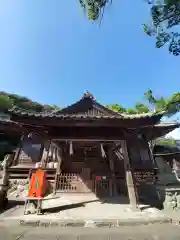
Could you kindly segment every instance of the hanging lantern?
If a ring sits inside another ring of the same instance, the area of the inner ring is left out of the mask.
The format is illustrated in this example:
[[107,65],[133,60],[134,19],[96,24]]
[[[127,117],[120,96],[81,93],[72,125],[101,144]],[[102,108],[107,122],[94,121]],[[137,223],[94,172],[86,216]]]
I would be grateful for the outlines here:
[[105,151],[103,147],[103,146],[102,142],[100,146],[101,148],[101,153],[103,158],[107,157],[106,156],[106,155]]
[[69,149],[69,153],[71,157],[73,154],[73,145],[71,140],[70,142]]

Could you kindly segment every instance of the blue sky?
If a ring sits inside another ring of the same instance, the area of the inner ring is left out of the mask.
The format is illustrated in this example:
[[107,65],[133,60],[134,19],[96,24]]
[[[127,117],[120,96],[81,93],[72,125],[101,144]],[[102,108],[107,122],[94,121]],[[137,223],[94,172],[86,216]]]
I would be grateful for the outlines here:
[[104,104],[109,103],[119,103],[125,106],[132,106],[136,101],[141,100],[144,92],[147,88],[151,88],[156,95],[169,95],[176,91],[179,91],[179,72],[180,58],[169,55],[167,48],[159,50],[155,48],[155,40],[146,36],[142,33],[142,24],[149,20],[149,11],[148,6],[143,0],[135,1],[113,1],[113,5],[108,7],[106,10],[104,19],[100,28],[98,24],[89,22],[83,13],[79,6],[78,0],[20,0],[16,1],[12,0],[1,0],[0,5],[0,90],[18,94],[25,96],[42,103],[55,104],[62,106],[67,105],[79,99],[83,92],[87,89],[93,93],[98,101]]

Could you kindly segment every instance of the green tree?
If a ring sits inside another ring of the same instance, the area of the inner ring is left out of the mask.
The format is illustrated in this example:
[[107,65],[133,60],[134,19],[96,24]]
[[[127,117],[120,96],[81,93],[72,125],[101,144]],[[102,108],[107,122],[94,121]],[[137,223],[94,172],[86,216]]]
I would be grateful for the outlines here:
[[162,96],[158,98],[154,96],[152,91],[153,90],[149,89],[144,93],[145,100],[147,100],[150,106],[151,110],[156,111],[156,112],[163,111],[163,110],[168,112],[167,105],[169,104],[170,100],[169,98],[163,97]]
[[137,114],[137,111],[135,109],[131,108],[127,108],[126,111],[127,114]]
[[[180,25],[180,0],[146,0],[150,8],[150,24],[143,24],[143,31],[149,36],[154,36],[156,43],[156,48],[160,48],[167,44],[168,44],[169,52],[178,57],[180,53],[180,33],[177,31],[172,31],[173,27]],[[89,19],[94,21],[99,20],[101,21],[104,14],[104,10],[106,6],[112,2],[112,0],[79,0],[81,6],[87,14]]]
[[148,101],[152,108],[153,105],[153,109],[156,102],[156,100],[154,96],[153,97],[153,93],[151,89],[148,89],[144,94],[145,99]]
[[148,89],[144,94],[145,98],[148,102],[150,105],[151,109],[157,112],[160,111],[165,111],[165,115],[169,117],[173,115],[174,115],[180,111],[180,92],[177,92],[173,94],[169,97],[164,97],[162,96],[158,98],[156,98],[153,94],[152,90]]
[[6,95],[0,94],[0,111],[6,111],[11,108],[12,108],[13,104],[13,101]]
[[168,102],[166,106],[167,116],[171,116],[179,112],[180,110],[180,92],[175,92],[177,93],[172,94],[172,96],[170,97]]
[[147,113],[151,110],[148,108],[149,107],[144,104],[139,102],[135,104],[135,109],[137,113]]
[[89,19],[89,20],[93,20],[94,21],[102,18],[102,17],[104,13],[104,9],[108,4],[112,2],[112,0],[79,0],[81,6],[87,14]]
[[54,104],[53,103],[52,108],[55,110],[60,110],[62,108],[58,106]]
[[7,110],[13,107],[14,106],[19,108],[24,109],[28,111],[38,112],[51,111],[58,109],[61,109],[57,106],[55,105],[49,106],[51,105],[43,105],[37,102],[31,100],[26,97],[15,94],[11,94],[4,92],[0,92],[0,110],[3,111]]
[[156,48],[160,48],[167,44],[169,49],[169,52],[176,56],[179,56],[180,52],[180,34],[178,31],[174,31],[175,29],[174,27],[179,25],[180,23],[180,0],[160,0],[152,1],[154,0],[149,0],[148,2],[151,6],[151,24],[143,24],[143,29],[146,34],[150,36],[154,36],[156,41]]
[[120,113],[125,112],[126,112],[126,109],[120,105],[118,104],[110,104],[106,105],[106,107],[112,110],[118,112],[122,112]]
[[155,140],[155,144],[165,145],[176,146],[176,140],[172,139],[174,138],[169,138],[162,137],[158,138]]

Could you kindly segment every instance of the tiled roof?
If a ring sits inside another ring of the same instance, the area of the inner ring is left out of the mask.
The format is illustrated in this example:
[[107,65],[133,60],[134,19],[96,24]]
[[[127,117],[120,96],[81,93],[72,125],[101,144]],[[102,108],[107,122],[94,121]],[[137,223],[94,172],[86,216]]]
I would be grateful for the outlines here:
[[180,122],[178,121],[161,121],[161,122],[153,126],[163,128],[163,127],[167,127],[172,128],[170,127],[175,128],[180,127]]
[[81,99],[75,103],[67,107],[60,110],[55,110],[50,113],[40,112],[42,113],[30,112],[22,109],[16,108],[14,108],[9,111],[12,115],[16,115],[32,117],[43,118],[49,118],[68,119],[100,119],[135,119],[150,118],[154,117],[160,120],[161,117],[163,116],[164,112],[156,112],[158,113],[153,112],[138,114],[128,114],[120,113],[113,111],[98,103],[94,98],[91,93],[87,92],[89,93],[85,93]]
[[42,118],[49,118],[68,119],[110,119],[142,119],[156,117],[160,119],[163,116],[164,112],[153,112],[138,114],[128,114],[120,113],[113,115],[109,115],[101,114],[103,115],[97,114],[99,115],[83,113],[72,114],[64,113],[64,114],[60,112],[45,113],[41,112],[43,113],[30,112],[20,109],[15,108],[15,109],[8,110],[13,114],[23,116],[33,117]]
[[20,123],[16,122],[9,120],[1,120],[0,118],[0,124],[13,124],[20,125],[18,124]]
[[171,122],[165,121],[161,121],[160,123],[150,126],[145,126],[144,128],[148,129],[148,133],[149,139],[155,139],[159,137],[164,136],[175,129],[179,127],[180,127],[180,123],[176,121]]

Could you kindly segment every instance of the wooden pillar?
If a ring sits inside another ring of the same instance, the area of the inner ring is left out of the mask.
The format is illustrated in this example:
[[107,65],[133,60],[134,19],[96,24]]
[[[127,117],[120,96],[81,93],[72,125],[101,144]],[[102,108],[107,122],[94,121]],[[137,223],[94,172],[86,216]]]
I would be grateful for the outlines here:
[[39,161],[41,162],[44,150],[44,142],[42,143],[41,141],[41,145],[39,155]]
[[130,204],[133,210],[137,210],[138,209],[137,202],[137,198],[135,186],[133,174],[130,164],[130,162],[127,147],[126,140],[121,140],[121,144],[124,157],[124,165],[126,177],[127,188],[129,197]]
[[21,139],[18,147],[14,156],[13,166],[14,164],[14,166],[18,164],[19,162],[19,158],[23,145],[23,143],[25,135],[23,134],[21,137]]
[[56,154],[58,161],[56,172],[54,186],[53,194],[56,194],[58,179],[59,181],[59,176],[61,172],[61,165],[63,158],[62,149],[60,148],[56,148]]
[[48,155],[51,144],[51,142],[49,141],[46,143],[48,144],[47,149],[44,143],[44,147],[43,152],[41,160],[42,164],[42,168],[46,168],[48,159]]
[[111,174],[112,182],[110,192],[111,196],[116,196],[117,194],[117,189],[116,178],[115,173],[114,162],[112,149],[109,149],[108,152],[108,157],[109,163]]

